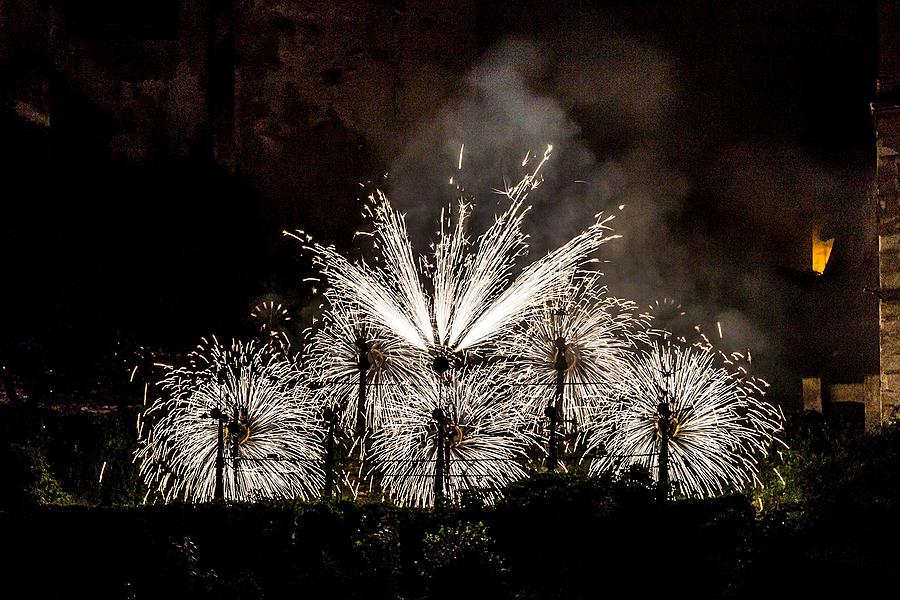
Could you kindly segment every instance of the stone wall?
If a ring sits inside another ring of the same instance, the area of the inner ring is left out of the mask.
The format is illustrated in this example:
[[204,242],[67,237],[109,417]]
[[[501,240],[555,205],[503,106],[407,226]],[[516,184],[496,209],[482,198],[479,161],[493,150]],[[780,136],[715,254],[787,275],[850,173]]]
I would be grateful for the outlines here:
[[900,2],[882,0],[879,4],[879,75],[876,100],[872,106],[877,158],[873,190],[878,216],[879,284],[879,309],[880,387],[882,419],[895,417],[900,403],[900,37],[897,33],[900,22]]
[[822,390],[821,379],[817,377],[804,377],[802,383],[803,409],[821,412],[823,407],[822,400]]
[[236,153],[238,170],[270,199],[289,199],[275,206],[284,221],[301,225],[301,211],[322,213],[306,215],[318,238],[339,239],[343,222],[358,219],[358,183],[387,168],[417,126],[427,121],[454,91],[454,86],[476,54],[474,11],[464,4],[428,0],[380,2],[333,0],[298,3],[289,0],[280,2],[243,2],[236,17]]
[[188,2],[162,0],[121,3],[24,0],[0,3],[0,61],[12,70],[4,81],[4,92],[20,117],[50,128],[57,139],[75,145],[71,152],[95,154],[99,160],[120,160],[131,163],[204,156],[255,185],[271,208],[300,227],[304,212],[327,211],[328,219],[311,219],[314,223],[336,221],[346,197],[355,198],[358,183],[385,169],[410,135],[440,108],[478,52],[474,3],[447,3],[436,0],[315,0],[311,1],[207,0]]
[[65,144],[74,144],[73,152],[86,151],[130,164],[202,153],[208,144],[207,85],[207,30],[203,5],[189,2],[176,3],[175,9],[161,10],[153,28],[141,24],[149,16],[139,12],[133,15],[109,17],[109,25],[101,15],[76,9],[78,3],[50,2],[48,8],[49,30],[47,52],[51,93],[51,126]]
[[880,108],[875,110],[878,156],[875,190],[879,211],[879,281],[880,285],[879,330],[881,393],[883,408],[889,415],[895,412],[900,402],[900,216],[898,212],[898,152],[893,148],[900,148],[900,109],[890,108]]
[[823,387],[821,377],[807,377],[802,379],[803,399],[803,409],[832,415],[839,418],[862,414],[864,422],[860,424],[867,433],[879,432],[884,419],[880,391],[880,379],[878,375],[866,376],[862,383],[850,383],[830,384]]

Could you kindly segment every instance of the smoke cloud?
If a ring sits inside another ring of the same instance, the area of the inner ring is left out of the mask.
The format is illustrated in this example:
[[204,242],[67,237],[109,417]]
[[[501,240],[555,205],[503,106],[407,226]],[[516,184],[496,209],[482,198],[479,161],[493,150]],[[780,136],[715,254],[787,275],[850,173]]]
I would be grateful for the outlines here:
[[[832,303],[822,285],[798,275],[807,266],[811,223],[847,222],[846,204],[859,192],[858,183],[822,167],[789,145],[773,147],[742,139],[727,141],[727,124],[708,123],[709,130],[722,139],[701,143],[694,138],[704,134],[686,126],[685,114],[693,110],[692,88],[681,81],[677,59],[630,37],[585,28],[560,38],[509,37],[492,49],[470,70],[458,93],[437,112],[437,117],[416,130],[391,168],[386,188],[393,203],[407,213],[407,223],[415,245],[423,250],[433,238],[439,211],[457,195],[450,177],[478,196],[473,236],[484,230],[503,199],[491,191],[521,177],[523,153],[541,154],[548,143],[554,144],[554,156],[544,170],[544,184],[529,197],[534,206],[527,225],[533,258],[543,255],[588,226],[596,213],[617,214],[612,226],[623,237],[604,246],[601,256],[610,292],[646,305],[661,298],[673,298],[687,312],[680,327],[687,332],[699,323],[708,336],[720,323],[724,336],[721,345],[728,350],[752,349],[759,374],[775,381],[775,398],[791,400],[799,396],[799,376],[835,358],[821,355],[822,314],[809,318],[819,304]],[[860,292],[848,309],[860,319],[869,319],[872,305],[861,296],[863,284],[856,278]],[[849,334],[845,355],[870,341],[872,329],[868,326]],[[846,254],[845,272],[866,272],[871,256]],[[851,367],[852,372],[873,370],[871,350]],[[818,300],[798,299],[798,294],[813,286],[819,291]],[[465,144],[461,172],[456,169],[461,145]],[[862,219],[858,210],[849,220]]]

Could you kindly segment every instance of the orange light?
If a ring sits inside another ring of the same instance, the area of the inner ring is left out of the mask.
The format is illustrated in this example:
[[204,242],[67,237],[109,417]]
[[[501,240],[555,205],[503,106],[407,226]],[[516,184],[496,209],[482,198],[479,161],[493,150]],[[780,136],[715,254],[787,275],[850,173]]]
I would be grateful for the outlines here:
[[823,274],[829,259],[834,242],[834,238],[823,239],[821,236],[821,226],[816,225],[813,229],[812,234],[812,270],[819,275]]

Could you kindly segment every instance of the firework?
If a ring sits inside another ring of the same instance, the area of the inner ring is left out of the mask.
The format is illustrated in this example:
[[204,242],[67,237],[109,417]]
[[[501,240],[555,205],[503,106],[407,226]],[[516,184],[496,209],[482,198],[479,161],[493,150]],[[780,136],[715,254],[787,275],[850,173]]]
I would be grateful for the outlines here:
[[285,330],[289,325],[291,317],[288,311],[281,303],[277,303],[273,301],[263,301],[255,306],[251,312],[251,316],[256,322],[259,330],[261,334],[272,341],[287,347],[290,345],[289,339]]
[[567,293],[546,303],[530,317],[511,343],[516,367],[524,370],[534,414],[542,414],[546,406],[555,407],[563,423],[582,424],[589,420],[595,423],[607,423],[611,395],[628,373],[628,357],[634,350],[636,339],[646,339],[647,316],[638,313],[637,306],[632,302],[611,297],[602,283],[602,273],[580,271],[571,275]]
[[146,417],[155,422],[136,454],[142,475],[151,491],[156,491],[167,501],[178,499],[195,502],[212,500],[215,492],[218,430],[217,414],[224,422],[224,498],[231,500],[246,500],[264,497],[291,497],[310,498],[318,495],[323,486],[322,459],[324,428],[319,409],[307,390],[305,376],[286,358],[282,349],[267,345],[234,343],[224,347],[213,338],[210,344],[205,341],[191,356],[190,367],[178,368],[169,367],[159,386],[165,396],[147,411]]
[[[612,238],[608,224],[612,217],[599,215],[591,227],[561,247],[533,263],[514,278],[515,261],[527,251],[526,236],[521,229],[522,220],[530,207],[523,203],[528,193],[540,184],[539,170],[549,155],[549,150],[538,167],[518,183],[503,192],[509,199],[509,207],[495,218],[493,225],[473,243],[467,237],[466,226],[471,214],[471,204],[461,200],[455,210],[443,212],[433,255],[416,260],[409,240],[403,215],[395,210],[381,191],[370,197],[366,213],[373,223],[372,237],[379,254],[376,264],[354,263],[340,255],[334,248],[314,244],[304,246],[313,253],[314,261],[331,286],[333,296],[356,306],[374,322],[416,349],[427,350],[436,346],[458,352],[472,348],[507,331],[529,308],[560,291],[565,284],[571,269],[589,261],[592,253]],[[426,281],[434,292],[430,298],[426,293]]]
[[694,346],[677,345],[670,340],[653,342],[647,350],[635,354],[630,362],[631,374],[622,382],[621,401],[612,432],[603,427],[591,429],[587,435],[589,451],[605,448],[606,455],[591,461],[591,472],[625,468],[632,464],[643,464],[659,479],[660,475],[661,417],[663,410],[671,412],[671,434],[668,441],[668,471],[681,493],[687,496],[713,496],[729,489],[739,489],[750,483],[757,483],[757,459],[767,452],[783,422],[781,411],[760,398],[760,388],[754,380],[737,369],[726,369],[717,353]]
[[[400,382],[414,378],[416,355],[401,339],[354,307],[327,293],[329,310],[324,314],[311,344],[308,356],[309,371],[314,374],[313,382],[321,404],[332,407],[339,417],[341,427],[346,431],[354,431],[359,421],[359,394],[363,394],[363,421],[367,427],[378,428],[388,419],[388,395]],[[364,378],[360,382],[361,371]]]
[[[535,446],[535,438],[528,432],[530,419],[514,394],[515,383],[510,378],[511,371],[498,362],[444,373],[442,377],[435,374],[410,380],[403,385],[406,401],[397,405],[390,421],[374,435],[370,455],[375,472],[380,475],[382,487],[390,498],[401,505],[432,506],[435,502],[435,481],[439,446],[443,445],[449,459],[444,470],[446,498],[454,500],[467,490],[478,494],[487,502],[496,501],[503,486],[526,476],[527,451]],[[444,423],[439,425],[436,412],[439,408]],[[439,426],[443,427],[444,436],[439,435]]]
[[[453,210],[443,210],[432,254],[415,258],[403,215],[395,210],[382,192],[371,195],[364,214],[372,222],[371,237],[378,255],[372,263],[349,261],[333,248],[311,243],[304,234],[293,234],[313,256],[313,261],[330,286],[326,297],[332,313],[324,319],[319,335],[316,379],[328,386],[346,382],[357,368],[349,358],[349,345],[362,337],[381,346],[384,357],[396,356],[390,376],[392,384],[403,382],[409,387],[421,375],[412,368],[414,354],[424,365],[436,357],[457,357],[510,341],[514,329],[533,308],[565,291],[572,270],[592,260],[591,255],[604,243],[618,236],[610,235],[609,219],[599,215],[590,227],[559,248],[516,273],[517,262],[527,251],[526,236],[521,226],[529,207],[524,200],[541,183],[540,170],[549,158],[550,147],[536,167],[520,181],[502,192],[509,204],[482,235],[473,242],[466,233],[473,206],[461,198]],[[366,409],[376,424],[387,403],[376,398]],[[354,407],[354,402],[341,400],[339,406]]]
[[666,326],[686,315],[681,304],[670,298],[666,297],[655,301],[648,306],[648,314],[652,317],[654,321]]

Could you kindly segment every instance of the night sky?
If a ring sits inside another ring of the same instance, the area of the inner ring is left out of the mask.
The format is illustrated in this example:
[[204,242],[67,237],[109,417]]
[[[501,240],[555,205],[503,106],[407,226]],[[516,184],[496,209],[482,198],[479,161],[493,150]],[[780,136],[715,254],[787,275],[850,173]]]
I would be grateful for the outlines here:
[[[108,2],[92,12],[71,3],[20,3],[2,22],[9,34],[2,47],[3,81],[0,204],[0,360],[21,370],[51,368],[89,377],[117,342],[185,351],[204,334],[249,335],[251,308],[265,298],[286,303],[301,328],[315,301],[301,280],[308,272],[298,246],[281,232],[300,228],[351,253],[361,249],[351,237],[359,222],[359,182],[378,181],[409,215],[413,241],[427,243],[461,142],[466,142],[468,181],[490,213],[490,188],[513,176],[523,153],[557,145],[528,227],[539,254],[586,226],[589,215],[626,204],[615,225],[625,238],[607,254],[610,291],[646,303],[668,296],[683,304],[690,325],[723,323],[727,347],[752,348],[761,372],[776,384],[773,396],[788,403],[799,399],[799,375],[809,373],[842,381],[877,372],[877,302],[862,289],[877,287],[873,206],[866,195],[874,167],[874,143],[868,104],[873,98],[877,55],[874,4],[867,2],[563,2],[465,3],[441,11],[423,2],[383,1],[355,4],[312,3],[306,14],[236,16],[234,55],[214,58],[213,77],[178,44],[192,35],[204,40],[204,23],[182,3],[139,3],[134,15]],[[836,238],[832,261],[821,278],[807,272],[808,242],[814,223]],[[225,137],[236,151],[225,159],[211,149]],[[234,114],[227,126],[209,110]],[[339,10],[358,11],[345,23]],[[47,34],[61,20],[63,33]]]

